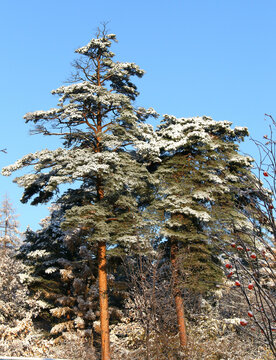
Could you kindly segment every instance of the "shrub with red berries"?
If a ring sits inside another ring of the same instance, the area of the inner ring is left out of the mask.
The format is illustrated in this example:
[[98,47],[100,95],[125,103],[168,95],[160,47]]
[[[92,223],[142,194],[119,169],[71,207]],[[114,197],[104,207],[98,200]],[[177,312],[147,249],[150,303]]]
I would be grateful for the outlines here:
[[239,324],[243,327],[249,325],[256,330],[255,335],[261,338],[269,345],[272,352],[276,358],[276,335],[274,330],[276,322],[276,248],[276,222],[274,218],[274,201],[276,201],[276,147],[270,145],[276,143],[273,139],[273,131],[276,124],[273,118],[269,116],[272,122],[270,129],[270,135],[264,135],[263,139],[269,139],[269,142],[255,141],[255,143],[259,149],[260,157],[259,164],[256,165],[256,172],[259,176],[257,189],[254,189],[261,195],[251,204],[253,205],[246,214],[251,223],[252,227],[238,232],[237,240],[224,246],[224,252],[229,264],[231,263],[235,271],[235,278],[232,271],[225,274],[228,280],[233,279],[233,284],[232,291],[239,293],[247,304],[250,310],[244,309],[244,315],[248,315],[248,320],[241,319]]

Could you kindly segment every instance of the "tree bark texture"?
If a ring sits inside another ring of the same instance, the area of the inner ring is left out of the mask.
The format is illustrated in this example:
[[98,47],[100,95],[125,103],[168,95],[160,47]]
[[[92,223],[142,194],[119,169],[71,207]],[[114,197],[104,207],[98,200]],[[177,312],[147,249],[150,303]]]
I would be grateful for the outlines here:
[[99,290],[100,312],[100,317],[101,339],[101,360],[110,360],[110,350],[109,329],[109,317],[108,304],[107,281],[107,271],[106,266],[107,268],[106,249],[106,242],[98,242],[98,259],[99,281]]
[[171,260],[172,280],[173,294],[175,303],[177,318],[180,342],[181,347],[186,347],[187,345],[187,337],[185,321],[184,306],[183,299],[179,287],[178,268],[177,263],[177,259],[178,247],[176,242],[172,240],[171,241]]

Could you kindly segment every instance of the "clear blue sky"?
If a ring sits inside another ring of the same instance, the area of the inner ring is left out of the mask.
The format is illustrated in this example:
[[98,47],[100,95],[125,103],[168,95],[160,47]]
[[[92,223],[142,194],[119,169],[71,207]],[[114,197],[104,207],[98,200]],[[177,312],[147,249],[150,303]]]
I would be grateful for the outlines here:
[[[0,154],[0,167],[10,164],[28,153],[47,148],[57,148],[61,143],[47,137],[29,135],[30,126],[25,124],[22,118],[27,111],[46,110],[56,105],[56,98],[49,93],[66,81],[70,75],[75,49],[86,44],[94,35],[101,22],[109,21],[110,32],[117,34],[119,42],[113,49],[118,60],[135,62],[146,71],[146,76],[137,82],[141,94],[136,104],[154,108],[161,114],[167,113],[182,116],[208,115],[217,120],[229,120],[236,126],[248,126],[252,137],[260,139],[266,131],[268,124],[264,122],[264,112],[276,116],[275,90],[276,76],[276,33],[275,28],[276,0],[170,0],[141,0],[137,1],[121,0],[94,1],[90,0],[49,0],[45,1],[29,0],[10,0],[1,2],[0,13],[1,55],[0,59],[1,83],[1,117],[0,148],[8,148],[8,154]],[[38,228],[39,220],[48,214],[47,206],[32,206],[20,203],[22,191],[12,180],[16,175],[7,178],[0,176],[0,195],[8,194],[18,213],[22,231],[28,224],[34,229]],[[248,141],[241,146],[243,151],[255,155],[254,146]]]

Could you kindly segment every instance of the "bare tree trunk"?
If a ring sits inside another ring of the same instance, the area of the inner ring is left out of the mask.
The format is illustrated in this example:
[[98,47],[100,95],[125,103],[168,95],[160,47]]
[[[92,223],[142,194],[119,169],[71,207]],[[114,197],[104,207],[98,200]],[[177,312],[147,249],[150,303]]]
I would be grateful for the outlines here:
[[[100,318],[101,340],[101,360],[110,360],[110,346],[109,323],[109,314],[108,299],[107,276],[107,269],[106,246],[106,242],[101,240],[98,244],[98,263],[99,285],[99,291],[100,313]],[[98,177],[97,185],[97,189],[98,199],[101,201],[104,197],[104,191],[102,185],[102,181],[100,177]],[[100,142],[98,142],[99,146],[97,151],[100,152]],[[101,118],[98,122],[100,127],[101,122]]]
[[172,240],[171,241],[171,260],[172,274],[172,278],[173,294],[176,308],[177,320],[179,332],[180,343],[181,347],[186,347],[187,345],[187,337],[185,321],[184,307],[183,300],[180,289],[179,288],[178,269],[177,264],[177,257],[178,247],[176,243]]
[[108,304],[107,281],[107,272],[106,265],[107,267],[106,250],[106,242],[99,242],[98,247],[98,259],[99,281],[99,290],[100,312],[100,317],[101,339],[101,360],[110,360],[110,350],[109,329],[109,319]]

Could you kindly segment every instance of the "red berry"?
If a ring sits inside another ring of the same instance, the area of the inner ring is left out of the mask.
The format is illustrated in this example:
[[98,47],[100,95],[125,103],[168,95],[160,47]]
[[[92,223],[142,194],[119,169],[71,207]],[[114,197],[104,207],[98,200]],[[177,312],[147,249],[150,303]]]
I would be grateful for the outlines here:
[[235,248],[236,246],[236,244],[235,243],[231,243],[231,247]]
[[255,287],[254,286],[251,282],[248,286],[248,289],[251,290]]
[[250,311],[248,311],[248,315],[249,317],[253,317],[253,313]]
[[249,249],[247,246],[246,251],[250,251],[250,247]]
[[226,268],[231,269],[232,267],[232,265],[228,263],[225,265]]
[[270,210],[274,209],[274,207],[271,203],[271,205],[269,205],[269,209],[272,209]]
[[257,257],[255,253],[253,253],[249,256],[253,259],[257,259],[255,258]]
[[233,274],[233,272],[231,272],[227,274],[227,278],[231,278]]
[[241,286],[241,283],[239,281],[235,281],[235,285],[239,287]]
[[240,321],[240,325],[245,326],[246,326],[248,322],[244,319],[241,319]]
[[237,246],[237,250],[243,250],[243,247],[241,246]]
[[269,176],[268,172],[264,171],[266,172],[263,172],[263,174],[266,178],[267,177]]

